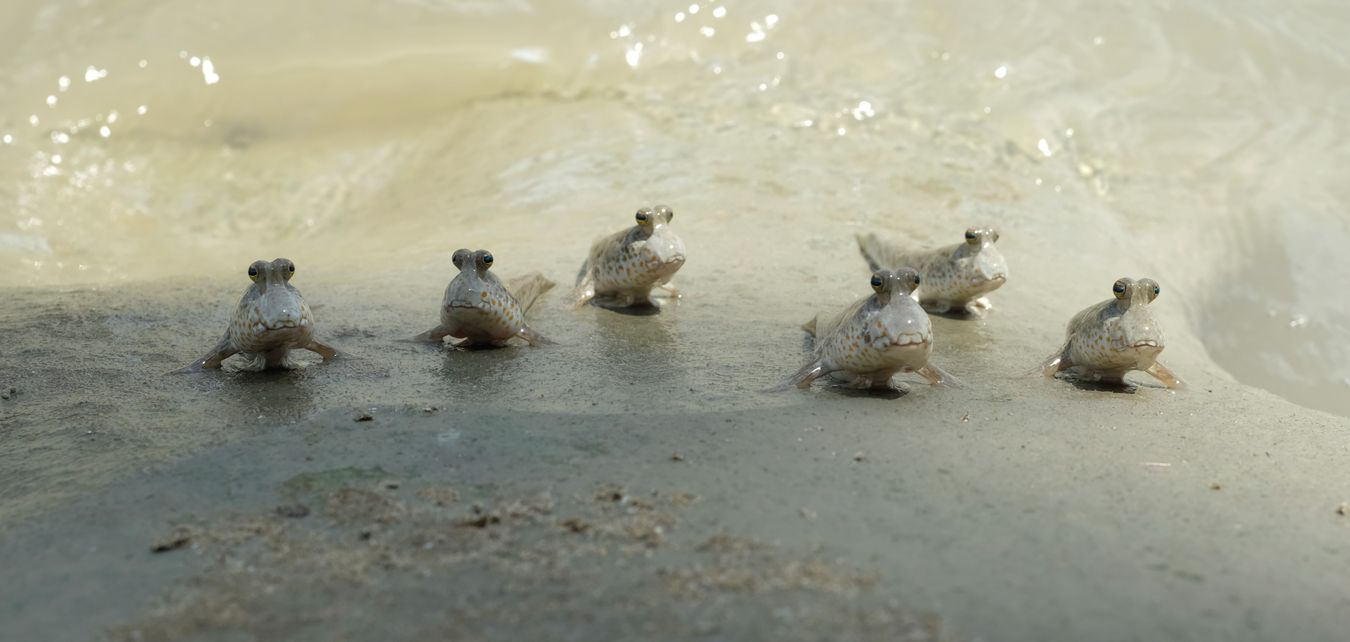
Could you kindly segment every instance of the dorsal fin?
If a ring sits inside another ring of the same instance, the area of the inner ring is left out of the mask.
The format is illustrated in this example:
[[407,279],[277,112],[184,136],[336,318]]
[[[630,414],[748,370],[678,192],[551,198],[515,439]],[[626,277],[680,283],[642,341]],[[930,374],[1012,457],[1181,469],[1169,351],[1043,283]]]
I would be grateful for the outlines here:
[[528,313],[532,306],[546,293],[554,287],[556,283],[548,279],[538,272],[534,272],[512,279],[503,286],[515,297],[523,313]]
[[885,270],[892,270],[905,265],[902,252],[892,244],[882,241],[875,233],[864,236],[857,235],[857,240],[861,254],[868,263],[871,270],[875,272]]
[[817,321],[818,317],[813,317],[812,319],[803,324],[802,324],[801,328],[806,332],[814,337],[816,335]]

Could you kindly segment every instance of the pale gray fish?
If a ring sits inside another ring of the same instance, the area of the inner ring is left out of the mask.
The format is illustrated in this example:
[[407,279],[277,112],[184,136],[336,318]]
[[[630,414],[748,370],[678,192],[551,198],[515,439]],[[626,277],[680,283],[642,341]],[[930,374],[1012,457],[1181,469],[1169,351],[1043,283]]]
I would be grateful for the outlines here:
[[268,368],[291,368],[295,366],[288,352],[297,349],[311,350],[327,360],[337,356],[338,350],[313,338],[314,316],[299,291],[289,283],[295,272],[295,264],[287,259],[279,258],[270,262],[256,261],[246,271],[253,283],[245,292],[221,341],[206,356],[175,372],[188,372],[219,368],[224,360],[239,353],[249,361],[242,369],[257,370]]
[[1181,389],[1186,386],[1179,377],[1159,362],[1158,358],[1165,346],[1162,332],[1148,308],[1160,293],[1160,286],[1151,279],[1136,280],[1121,277],[1113,286],[1114,297],[1083,310],[1073,317],[1067,327],[1065,344],[1042,363],[1041,370],[1048,378],[1063,370],[1094,381],[1121,384],[1126,373],[1136,370],[1144,371],[1172,389]]
[[417,336],[412,340],[439,343],[447,337],[457,340],[456,345],[467,347],[501,346],[516,337],[533,346],[553,343],[527,325],[525,314],[555,283],[536,273],[524,275],[504,284],[490,271],[496,259],[486,250],[459,249],[452,254],[452,262],[460,271],[448,284],[441,304],[439,325]]
[[916,372],[933,384],[957,384],[954,377],[929,361],[933,343],[932,327],[929,317],[910,295],[922,280],[916,270],[905,268],[894,271],[884,270],[872,275],[870,282],[874,292],[836,313],[816,317],[802,327],[816,338],[811,360],[779,386],[805,388],[822,376],[831,375],[858,388],[891,388],[891,377],[900,372]]
[[936,313],[964,311],[977,315],[992,307],[986,295],[1001,287],[1007,281],[1008,271],[1005,259],[994,244],[999,240],[999,233],[992,228],[968,228],[965,233],[963,243],[927,250],[906,248],[881,239],[875,233],[857,237],[861,252],[873,271],[890,270],[906,267],[917,269],[924,283],[916,290],[915,297],[926,310]]
[[650,305],[652,290],[659,287],[676,299],[682,295],[669,282],[685,262],[685,245],[670,227],[674,211],[664,206],[638,209],[634,226],[598,240],[593,245],[578,275],[573,299],[580,306],[592,301],[614,307]]

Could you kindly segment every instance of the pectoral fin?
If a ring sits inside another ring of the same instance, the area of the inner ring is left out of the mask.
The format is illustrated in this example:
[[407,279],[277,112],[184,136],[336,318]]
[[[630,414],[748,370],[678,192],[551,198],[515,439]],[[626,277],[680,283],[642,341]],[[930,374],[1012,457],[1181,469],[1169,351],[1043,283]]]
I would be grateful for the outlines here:
[[1186,384],[1174,373],[1161,363],[1155,361],[1155,363],[1145,371],[1168,387],[1169,389],[1178,390],[1186,389]]
[[778,384],[773,390],[784,390],[794,386],[803,389],[808,388],[817,379],[839,369],[832,367],[823,360],[817,360],[805,365],[794,374]]
[[332,359],[338,356],[339,352],[334,348],[317,340],[312,340],[307,345],[303,346],[303,349],[309,350],[322,356],[324,360]]
[[544,345],[554,345],[556,343],[528,327],[523,327],[516,335],[528,342],[529,346],[538,347]]
[[683,296],[681,291],[669,283],[665,283],[657,286],[658,288],[663,290],[673,299],[681,299]]
[[1038,372],[1047,377],[1054,377],[1057,373],[1073,367],[1073,363],[1068,356],[1067,346],[1043,361],[1036,371],[1032,373]]
[[404,341],[413,342],[439,344],[443,342],[444,337],[448,335],[450,331],[443,326],[438,326]]
[[206,369],[219,369],[224,360],[240,352],[229,340],[227,335],[206,355],[189,365],[171,372],[170,374],[179,374],[196,372]]
[[588,276],[579,283],[572,295],[573,303],[576,308],[580,308],[591,302],[596,297],[594,282],[593,278]]
[[954,387],[964,387],[961,381],[931,362],[916,371],[933,385],[944,385]]

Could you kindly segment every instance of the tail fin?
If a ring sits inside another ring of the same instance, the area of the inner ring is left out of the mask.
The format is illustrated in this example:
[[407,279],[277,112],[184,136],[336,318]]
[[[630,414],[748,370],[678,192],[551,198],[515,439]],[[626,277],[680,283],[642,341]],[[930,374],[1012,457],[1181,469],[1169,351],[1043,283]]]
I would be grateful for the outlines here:
[[531,308],[543,295],[556,286],[556,283],[548,279],[539,273],[535,272],[511,279],[505,285],[508,291],[515,297],[523,312],[528,313]]

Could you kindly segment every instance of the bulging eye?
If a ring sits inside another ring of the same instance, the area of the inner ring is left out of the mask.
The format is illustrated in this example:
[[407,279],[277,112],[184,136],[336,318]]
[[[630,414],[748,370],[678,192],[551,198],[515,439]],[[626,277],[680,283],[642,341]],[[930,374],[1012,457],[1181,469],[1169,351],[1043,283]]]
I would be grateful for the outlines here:
[[912,282],[915,286],[920,285],[921,281],[921,279],[920,275],[916,274],[914,274],[912,278]]
[[288,265],[288,271],[293,274],[296,270],[296,269],[295,265],[293,263]]
[[882,283],[882,277],[878,274],[872,275],[870,283],[873,288],[877,288],[881,287]]
[[650,217],[646,212],[642,211],[638,211],[635,216],[638,223],[647,223]]
[[970,229],[965,232],[965,239],[968,241],[973,241],[977,239],[977,233],[974,229]]
[[250,266],[248,269],[247,273],[250,278],[256,279],[258,275],[258,271],[256,267]]
[[484,264],[490,265],[494,262],[494,257],[490,254],[485,254],[482,259]]
[[1156,285],[1155,285],[1153,289],[1153,293],[1155,297],[1159,295],[1160,295],[1160,286]]
[[1113,286],[1113,292],[1117,298],[1123,297],[1127,289],[1127,284],[1122,280],[1116,282]]

